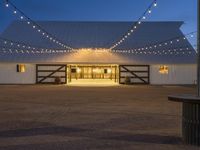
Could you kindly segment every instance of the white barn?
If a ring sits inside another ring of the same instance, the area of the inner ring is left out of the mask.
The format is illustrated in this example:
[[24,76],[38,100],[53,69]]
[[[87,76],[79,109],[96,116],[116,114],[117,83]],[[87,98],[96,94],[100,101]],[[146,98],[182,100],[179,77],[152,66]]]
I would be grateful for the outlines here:
[[[159,47],[153,47],[155,43],[162,42],[175,37],[182,37],[184,36],[180,29],[183,22],[144,22],[127,40],[114,51],[103,51],[109,48],[117,38],[119,38],[131,27],[132,23],[128,22],[73,22],[51,21],[42,21],[36,22],[48,31],[75,49],[81,49],[83,50],[73,51],[64,50],[52,42],[43,37],[28,26],[26,22],[20,21],[14,21],[1,35],[5,40],[0,39],[0,84],[43,84],[54,83],[58,77],[64,83],[70,83],[78,81],[101,81],[119,83],[123,84],[127,80],[133,84],[152,84],[161,85],[168,84],[172,85],[189,84],[195,84],[197,76],[196,69],[196,52],[187,40],[181,40],[173,44],[163,44]],[[26,47],[23,48],[21,43],[20,47],[17,47],[16,42],[33,45],[37,49],[30,50]],[[5,39],[13,41],[13,44],[9,44]],[[150,50],[149,45],[153,45]]]

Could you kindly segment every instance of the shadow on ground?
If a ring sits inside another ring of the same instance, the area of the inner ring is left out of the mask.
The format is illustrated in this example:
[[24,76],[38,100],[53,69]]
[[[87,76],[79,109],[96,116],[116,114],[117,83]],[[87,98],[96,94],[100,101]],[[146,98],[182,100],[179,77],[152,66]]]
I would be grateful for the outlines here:
[[92,138],[100,140],[113,140],[118,141],[137,142],[146,143],[165,144],[179,144],[181,143],[181,139],[180,137],[166,136],[159,135],[143,134],[131,134],[120,132],[104,131],[91,129],[86,129],[67,127],[55,126],[53,127],[43,127],[39,128],[21,129],[13,130],[1,131],[0,134],[0,139],[7,138],[25,137],[32,136],[52,135],[58,135],[63,136],[64,139],[66,135],[67,136],[82,137]]

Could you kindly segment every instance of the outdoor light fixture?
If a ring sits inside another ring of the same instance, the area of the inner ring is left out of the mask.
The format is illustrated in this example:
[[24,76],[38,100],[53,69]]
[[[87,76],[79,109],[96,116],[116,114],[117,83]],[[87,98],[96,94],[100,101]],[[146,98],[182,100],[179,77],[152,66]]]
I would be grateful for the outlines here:
[[169,73],[169,69],[168,66],[162,65],[164,66],[160,66],[159,69],[159,73],[162,74],[168,74]]
[[79,68],[77,68],[77,73],[81,73],[81,69]]
[[17,64],[17,72],[22,73],[24,73],[26,69],[25,65],[23,64]]
[[107,73],[109,74],[113,71],[110,69],[111,68],[107,69]]
[[152,11],[150,10],[148,11],[149,15]]
[[101,73],[101,69],[97,68],[94,68],[93,71],[95,73]]

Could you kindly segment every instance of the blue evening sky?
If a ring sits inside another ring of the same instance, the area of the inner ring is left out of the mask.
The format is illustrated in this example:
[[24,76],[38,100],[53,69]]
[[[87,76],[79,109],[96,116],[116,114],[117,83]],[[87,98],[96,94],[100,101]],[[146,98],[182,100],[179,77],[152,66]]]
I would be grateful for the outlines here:
[[[12,0],[12,2],[30,17],[34,20],[47,20],[82,21],[133,21],[137,20],[153,0]],[[158,0],[158,7],[152,11],[152,15],[148,19],[148,21],[184,21],[185,23],[181,28],[184,33],[186,33],[197,30],[197,0]],[[8,11],[4,6],[4,0],[0,0],[0,33],[14,20],[18,19],[13,16],[12,12]]]

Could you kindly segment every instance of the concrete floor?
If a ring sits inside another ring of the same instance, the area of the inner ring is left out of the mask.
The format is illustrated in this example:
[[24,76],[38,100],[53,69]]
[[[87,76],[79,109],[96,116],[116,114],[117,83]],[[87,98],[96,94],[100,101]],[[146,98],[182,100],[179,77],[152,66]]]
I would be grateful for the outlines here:
[[167,101],[167,95],[177,93],[195,93],[194,87],[158,86],[125,86],[103,87],[95,87],[39,86],[34,85],[24,86],[5,86],[1,85],[0,90],[0,150],[197,150],[197,147],[187,146],[183,145],[181,139],[181,104]]

